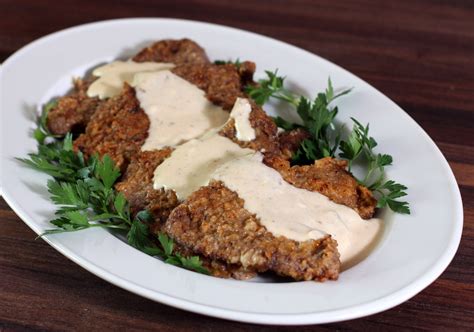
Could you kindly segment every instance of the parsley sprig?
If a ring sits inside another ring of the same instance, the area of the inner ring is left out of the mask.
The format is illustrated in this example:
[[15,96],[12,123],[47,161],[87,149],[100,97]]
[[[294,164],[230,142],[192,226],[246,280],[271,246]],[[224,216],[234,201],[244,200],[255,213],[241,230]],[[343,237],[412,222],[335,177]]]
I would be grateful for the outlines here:
[[335,93],[330,79],[328,79],[328,87],[324,92],[318,93],[316,97],[313,101],[303,96],[299,96],[288,90],[284,86],[285,77],[278,76],[278,71],[265,71],[267,78],[259,81],[257,86],[246,86],[246,93],[259,105],[265,104],[271,97],[289,103],[295,107],[297,113],[302,121],[302,125],[292,123],[280,117],[274,119],[276,124],[280,127],[286,130],[290,130],[301,127],[305,128],[310,134],[310,138],[303,140],[300,146],[293,157],[293,163],[298,164],[307,164],[317,159],[330,156],[334,158],[340,140],[340,136],[333,122],[334,119],[338,112],[338,107],[330,107],[330,103],[339,97],[349,93],[352,89],[348,89],[336,94]]
[[219,65],[232,64],[236,66],[237,68],[241,68],[240,67],[242,63],[238,57],[237,59],[233,61],[229,60],[216,60],[215,59],[214,64]]
[[259,80],[257,85],[250,85],[245,88],[246,93],[259,105],[262,106],[272,98],[278,99],[289,103],[296,107],[297,107],[301,98],[285,88],[284,87],[284,83],[285,77],[278,76],[278,69],[273,72],[269,71],[265,71],[267,78]]
[[367,161],[367,167],[365,177],[359,181],[379,196],[378,199],[377,207],[382,208],[388,205],[391,210],[404,214],[410,214],[408,202],[396,200],[399,198],[407,195],[406,193],[407,187],[392,180],[385,180],[385,167],[392,165],[393,161],[392,155],[375,153],[374,148],[378,145],[375,139],[369,135],[369,124],[364,126],[354,118],[351,118],[354,123],[353,128],[347,140],[340,142],[340,157],[348,160],[348,167],[350,171],[354,161],[363,158]]
[[39,144],[43,144],[46,138],[50,137],[55,138],[59,138],[60,136],[51,133],[47,125],[47,118],[50,111],[57,106],[57,101],[53,100],[46,104],[45,104],[41,113],[41,116],[38,117],[37,123],[37,127],[34,131],[33,134],[34,138],[38,141]]
[[[141,211],[133,217],[130,212],[130,208],[125,196],[114,189],[114,185],[120,176],[120,172],[110,157],[106,155],[101,158],[93,156],[86,160],[81,152],[73,151],[72,134],[67,134],[62,141],[58,140],[45,144],[45,137],[38,140],[38,152],[29,154],[29,159],[18,159],[26,164],[53,177],[47,183],[48,190],[51,200],[59,207],[55,213],[56,218],[50,221],[56,228],[45,231],[41,236],[51,234],[76,231],[98,227],[118,230],[124,232],[129,244],[147,254],[163,258],[165,262],[203,273],[208,273],[198,256],[184,257],[175,251],[173,240],[163,233],[159,233],[154,241],[150,231],[150,227],[152,219],[151,214],[146,210]],[[39,126],[43,125],[39,120]]]
[[315,160],[325,157],[335,157],[339,150],[339,157],[348,160],[348,168],[350,172],[354,162],[359,159],[365,159],[367,164],[365,175],[362,179],[358,179],[358,182],[368,187],[378,198],[377,207],[381,208],[387,206],[395,212],[406,214],[410,213],[408,202],[396,200],[401,197],[406,196],[407,187],[392,180],[386,180],[385,167],[391,165],[393,161],[392,155],[375,153],[374,149],[377,145],[376,140],[369,135],[369,125],[364,126],[353,117],[354,126],[350,134],[346,139],[342,140],[342,127],[336,128],[334,120],[338,112],[338,107],[329,105],[338,97],[348,94],[352,89],[347,89],[336,94],[329,78],[328,85],[324,92],[318,93],[315,99],[311,100],[303,96],[299,96],[285,88],[284,83],[285,77],[278,76],[278,71],[265,71],[267,77],[258,81],[257,85],[250,85],[246,87],[246,92],[257,104],[262,105],[272,98],[289,103],[294,107],[301,120],[302,124],[292,123],[280,117],[273,118],[277,126],[287,131],[302,127],[309,132],[310,138],[303,140],[291,159],[294,164],[311,164]]

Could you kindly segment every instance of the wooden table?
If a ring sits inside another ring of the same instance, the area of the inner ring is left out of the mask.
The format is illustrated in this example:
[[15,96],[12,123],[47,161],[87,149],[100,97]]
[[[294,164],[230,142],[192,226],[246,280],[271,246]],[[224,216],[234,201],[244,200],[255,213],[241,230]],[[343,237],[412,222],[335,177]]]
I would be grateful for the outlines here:
[[[359,76],[377,88],[401,106],[425,129],[443,151],[457,178],[464,202],[465,225],[459,251],[451,264],[437,281],[409,301],[383,313],[356,320],[321,326],[325,329],[386,329],[413,328],[474,330],[474,51],[474,6],[472,1],[384,1],[383,5],[374,0],[346,1],[298,1],[275,4],[253,1],[220,1],[214,0],[159,2],[140,0],[104,1],[67,1],[55,2],[32,0],[0,0],[0,62],[34,39],[58,30],[83,23],[113,18],[132,17],[175,17],[219,23],[257,32],[291,43],[327,58]],[[0,198],[0,329],[99,330],[103,329],[216,330],[254,330],[256,326],[211,318],[186,312],[144,299],[105,282],[71,262],[41,240],[34,240],[35,235]],[[274,331],[274,327],[257,327],[261,330]]]

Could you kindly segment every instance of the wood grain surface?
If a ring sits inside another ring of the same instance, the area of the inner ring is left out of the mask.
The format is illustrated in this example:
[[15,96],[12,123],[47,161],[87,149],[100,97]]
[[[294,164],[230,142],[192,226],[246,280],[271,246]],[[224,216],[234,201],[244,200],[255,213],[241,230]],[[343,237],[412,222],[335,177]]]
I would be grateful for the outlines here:
[[[448,160],[457,178],[464,203],[464,230],[459,250],[452,263],[439,279],[412,299],[388,311],[361,319],[320,326],[306,326],[300,330],[326,329],[385,330],[416,329],[443,330],[474,330],[474,1],[380,1],[370,0],[348,1],[299,1],[285,2],[201,0],[164,2],[139,0],[101,1],[80,1],[0,0],[0,62],[21,47],[37,38],[58,30],[87,22],[124,17],[174,17],[212,22],[237,27],[273,37],[309,50],[338,64],[359,76],[387,95],[411,115],[436,142]],[[0,200],[0,330],[170,330],[258,330],[262,331],[293,330],[288,327],[261,327],[211,318],[186,312],[147,300],[111,285],[71,262],[41,240],[35,240],[35,235],[16,215],[4,201]]]

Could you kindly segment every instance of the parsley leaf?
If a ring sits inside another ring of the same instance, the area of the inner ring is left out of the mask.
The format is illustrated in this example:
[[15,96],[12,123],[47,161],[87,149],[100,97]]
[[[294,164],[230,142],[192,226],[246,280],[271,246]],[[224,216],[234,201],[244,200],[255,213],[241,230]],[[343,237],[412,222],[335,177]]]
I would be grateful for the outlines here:
[[216,60],[215,59],[214,64],[219,65],[232,64],[234,65],[239,69],[242,63],[241,62],[239,58],[238,57],[235,61],[227,60]]
[[245,91],[257,104],[261,106],[267,102],[271,97],[288,102],[296,106],[298,105],[298,97],[286,89],[284,87],[284,83],[285,77],[278,76],[278,69],[273,72],[269,71],[265,71],[267,78],[265,79],[259,80],[258,84],[254,86],[249,84],[245,89]]
[[53,101],[50,102],[44,105],[41,114],[38,118],[37,123],[37,128],[34,130],[33,135],[39,144],[43,144],[46,138],[50,137],[55,138],[57,138],[61,136],[52,134],[47,126],[47,118],[50,111],[57,106],[57,102],[53,100]]

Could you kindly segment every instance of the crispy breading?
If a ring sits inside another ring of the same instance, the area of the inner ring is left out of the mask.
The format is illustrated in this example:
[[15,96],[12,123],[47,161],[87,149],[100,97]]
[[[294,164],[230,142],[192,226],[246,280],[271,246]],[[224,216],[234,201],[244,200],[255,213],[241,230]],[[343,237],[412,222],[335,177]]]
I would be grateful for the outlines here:
[[298,128],[290,131],[285,131],[279,134],[278,138],[282,157],[286,159],[290,160],[293,155],[298,149],[302,141],[310,137],[310,133],[302,128]]
[[[162,231],[162,227],[173,209],[180,203],[173,191],[161,189],[157,190],[153,189],[153,174],[156,167],[171,154],[172,150],[170,147],[165,149],[152,151],[144,151],[137,154],[130,164],[121,182],[117,183],[115,187],[118,191],[123,193],[128,200],[131,212],[133,215],[142,210],[147,209],[155,218],[150,230],[151,234],[156,234]],[[255,276],[256,272],[250,269],[246,269],[239,265],[227,264],[223,261],[201,257],[203,264],[209,271],[214,276],[225,278],[233,278],[242,280],[249,279]],[[184,256],[190,256],[195,255],[195,253],[180,245],[176,245],[174,250]]]
[[297,187],[313,191],[317,191],[328,197],[335,202],[352,208],[359,213],[362,218],[369,219],[374,215],[377,202],[370,190],[364,186],[360,185],[352,175],[347,170],[347,161],[328,157],[315,161],[313,165],[294,166],[290,166],[290,160],[292,155],[298,148],[303,140],[310,137],[309,133],[301,128],[287,132],[283,132],[278,136],[281,155],[266,160],[267,164],[279,171],[285,180]]
[[98,110],[92,117],[86,128],[85,133],[81,134],[74,142],[74,148],[83,152],[86,157],[95,154],[103,155],[108,154],[119,168],[124,171],[130,160],[140,149],[148,135],[149,121],[148,117],[140,107],[139,103],[135,95],[135,90],[126,84],[121,94],[115,97],[108,99],[105,103],[101,104]]
[[81,80],[83,79],[75,79],[73,91],[69,94],[58,99],[55,107],[48,113],[47,124],[48,128],[53,134],[64,135],[69,132],[80,133],[84,131],[86,125],[96,110],[103,102],[96,97],[91,98],[87,96],[87,89],[94,79]]
[[223,183],[214,181],[208,186],[202,187],[181,204],[173,210],[165,224],[164,231],[181,245],[208,258],[222,260],[229,264],[238,265],[261,272],[270,270],[280,275],[290,277],[296,280],[315,280],[322,281],[330,279],[337,279],[340,268],[339,254],[336,241],[327,236],[319,240],[310,240],[302,242],[293,241],[284,237],[276,237],[264,227],[260,223],[257,217],[249,212],[244,207],[244,201],[234,192],[225,187]]
[[254,64],[250,62],[245,62],[238,67],[232,64],[217,65],[203,64],[190,64],[174,67],[172,72],[200,88],[206,92],[206,96],[210,101],[226,110],[231,111],[237,97],[244,97],[243,91],[248,81],[252,79],[255,68]]
[[209,63],[208,58],[203,48],[193,41],[185,38],[186,39],[174,40],[170,39],[166,40],[161,40],[145,48],[132,58],[133,61],[138,62],[165,62],[177,64],[186,64],[190,63],[197,64],[202,64]]
[[[256,276],[257,272],[254,270],[246,268],[241,265],[237,264],[229,264],[224,261],[216,259],[211,259],[207,257],[200,255],[193,251],[192,251],[178,243],[174,243],[174,247],[173,249],[174,253],[178,253],[184,257],[199,256],[203,266],[209,271],[210,275],[217,277],[224,278],[232,278],[240,280],[247,280],[252,278]],[[157,234],[158,230],[154,230],[153,234]]]
[[[175,193],[171,190],[166,190],[162,189],[158,190],[153,190],[153,175],[154,171],[172,152],[172,147],[154,151],[141,151],[133,158],[123,177],[120,182],[116,184],[116,189],[124,193],[130,204],[133,213],[146,208],[149,210],[159,222],[163,223],[167,218],[172,209],[179,204]],[[252,103],[252,110],[249,117],[250,122],[256,133],[256,138],[249,142],[238,141],[235,137],[234,121],[230,121],[220,130],[219,134],[229,138],[242,147],[246,147],[258,151],[265,150],[265,154],[272,156],[279,151],[276,136],[277,130],[273,122],[260,107]]]
[[[153,189],[153,179],[154,171],[172,152],[171,148],[153,151],[142,151],[136,154],[127,169],[122,179],[115,187],[118,191],[123,193],[129,202],[132,214],[146,208],[152,213],[154,220],[151,231],[154,234],[161,232],[164,224],[172,210],[180,203],[173,190]],[[278,147],[276,135],[277,131],[273,122],[259,107],[252,103],[252,110],[249,117],[252,126],[256,132],[256,139],[247,143],[236,140],[233,121],[231,121],[221,129],[220,134],[229,138],[243,147],[248,147],[258,151],[264,149],[270,153],[277,153]],[[256,275],[255,270],[238,264],[228,264],[215,258],[200,257],[212,275],[220,277],[230,277],[238,279],[248,279]],[[183,254],[195,254],[182,246],[177,246],[177,251]]]
[[[222,183],[213,181],[208,186],[202,187],[181,203],[172,190],[153,189],[154,170],[173,152],[172,148],[150,151],[141,151],[141,147],[147,138],[150,122],[135,95],[135,90],[126,84],[120,95],[101,101],[97,98],[88,98],[86,92],[91,80],[75,82],[75,92],[60,99],[58,105],[49,114],[48,125],[53,132],[63,134],[72,129],[79,133],[85,126],[85,131],[74,143],[75,149],[83,151],[86,157],[96,153],[100,155],[109,154],[124,175],[115,188],[128,199],[132,215],[146,208],[154,217],[151,233],[165,232],[176,241],[175,250],[185,256],[199,255],[204,265],[213,276],[249,279],[259,272],[271,271],[298,280],[320,280],[337,279],[340,268],[339,255],[336,242],[329,236],[322,239],[299,242],[282,237],[276,237],[261,225],[257,217],[246,210],[242,199]],[[337,203],[347,205],[355,210],[364,218],[370,218],[374,213],[376,201],[369,190],[358,183],[346,169],[346,162],[328,157],[317,161],[313,165],[291,166],[289,161],[303,139],[310,137],[303,128],[277,135],[277,127],[270,117],[250,99],[252,108],[249,119],[256,133],[256,139],[249,142],[237,141],[234,120],[230,119],[218,133],[240,145],[264,153],[264,162],[278,171],[287,182],[297,187],[322,193]],[[244,62],[238,65],[232,64],[215,65],[210,63],[203,49],[192,41],[184,39],[160,41],[143,50],[132,59],[137,62],[146,61],[169,62],[177,64],[172,72],[202,89],[210,101],[230,112],[237,97],[245,97],[244,86],[253,84],[254,62]]]
[[249,115],[249,120],[252,127],[255,131],[256,138],[254,140],[246,142],[237,140],[236,136],[235,121],[231,118],[220,131],[220,134],[230,139],[244,148],[250,148],[254,150],[259,151],[265,154],[265,156],[271,156],[278,155],[280,152],[277,134],[277,127],[271,118],[266,114],[264,110],[250,99],[248,99],[252,109]]
[[[139,151],[147,136],[150,123],[148,117],[140,107],[134,91],[130,86],[126,85],[120,95],[109,99],[101,105],[88,124],[85,131],[74,143],[75,148],[82,151],[86,156],[96,153],[100,155],[109,154],[116,164],[124,172],[132,157]],[[188,65],[174,67],[173,72],[185,79],[195,84],[206,92],[206,97],[225,109],[230,110],[237,97],[242,95],[243,86],[239,70],[235,65],[217,65],[209,64],[207,65]]]
[[129,202],[132,214],[134,214],[141,210],[147,209],[159,223],[164,221],[168,218],[170,211],[180,203],[173,191],[161,189],[157,190],[153,189],[153,174],[156,167],[164,161],[172,152],[172,148],[166,148],[161,150],[147,151],[143,151],[139,153],[133,158],[122,179],[115,187],[118,191],[123,193]]
[[[96,79],[93,77],[88,77],[83,80],[78,78],[74,82],[74,88],[72,92],[64,97],[60,97],[56,106],[48,113],[47,125],[50,131],[54,134],[63,135],[69,132],[82,133],[96,110],[102,109],[98,107],[105,102],[96,97],[88,97],[87,92],[88,86]],[[204,50],[196,43],[188,39],[183,39],[179,40],[161,40],[142,50],[135,56],[133,57],[133,61],[140,62],[148,61],[173,63],[177,65],[192,64],[204,64],[209,62]]]
[[347,161],[328,157],[317,160],[311,165],[291,166],[289,161],[281,157],[277,157],[267,161],[267,164],[276,169],[286,181],[296,187],[318,192],[326,196],[334,202],[345,205],[355,210],[362,218],[367,219],[371,218],[374,214],[377,201],[373,196],[370,190],[359,184],[351,174],[346,170],[347,166]]

